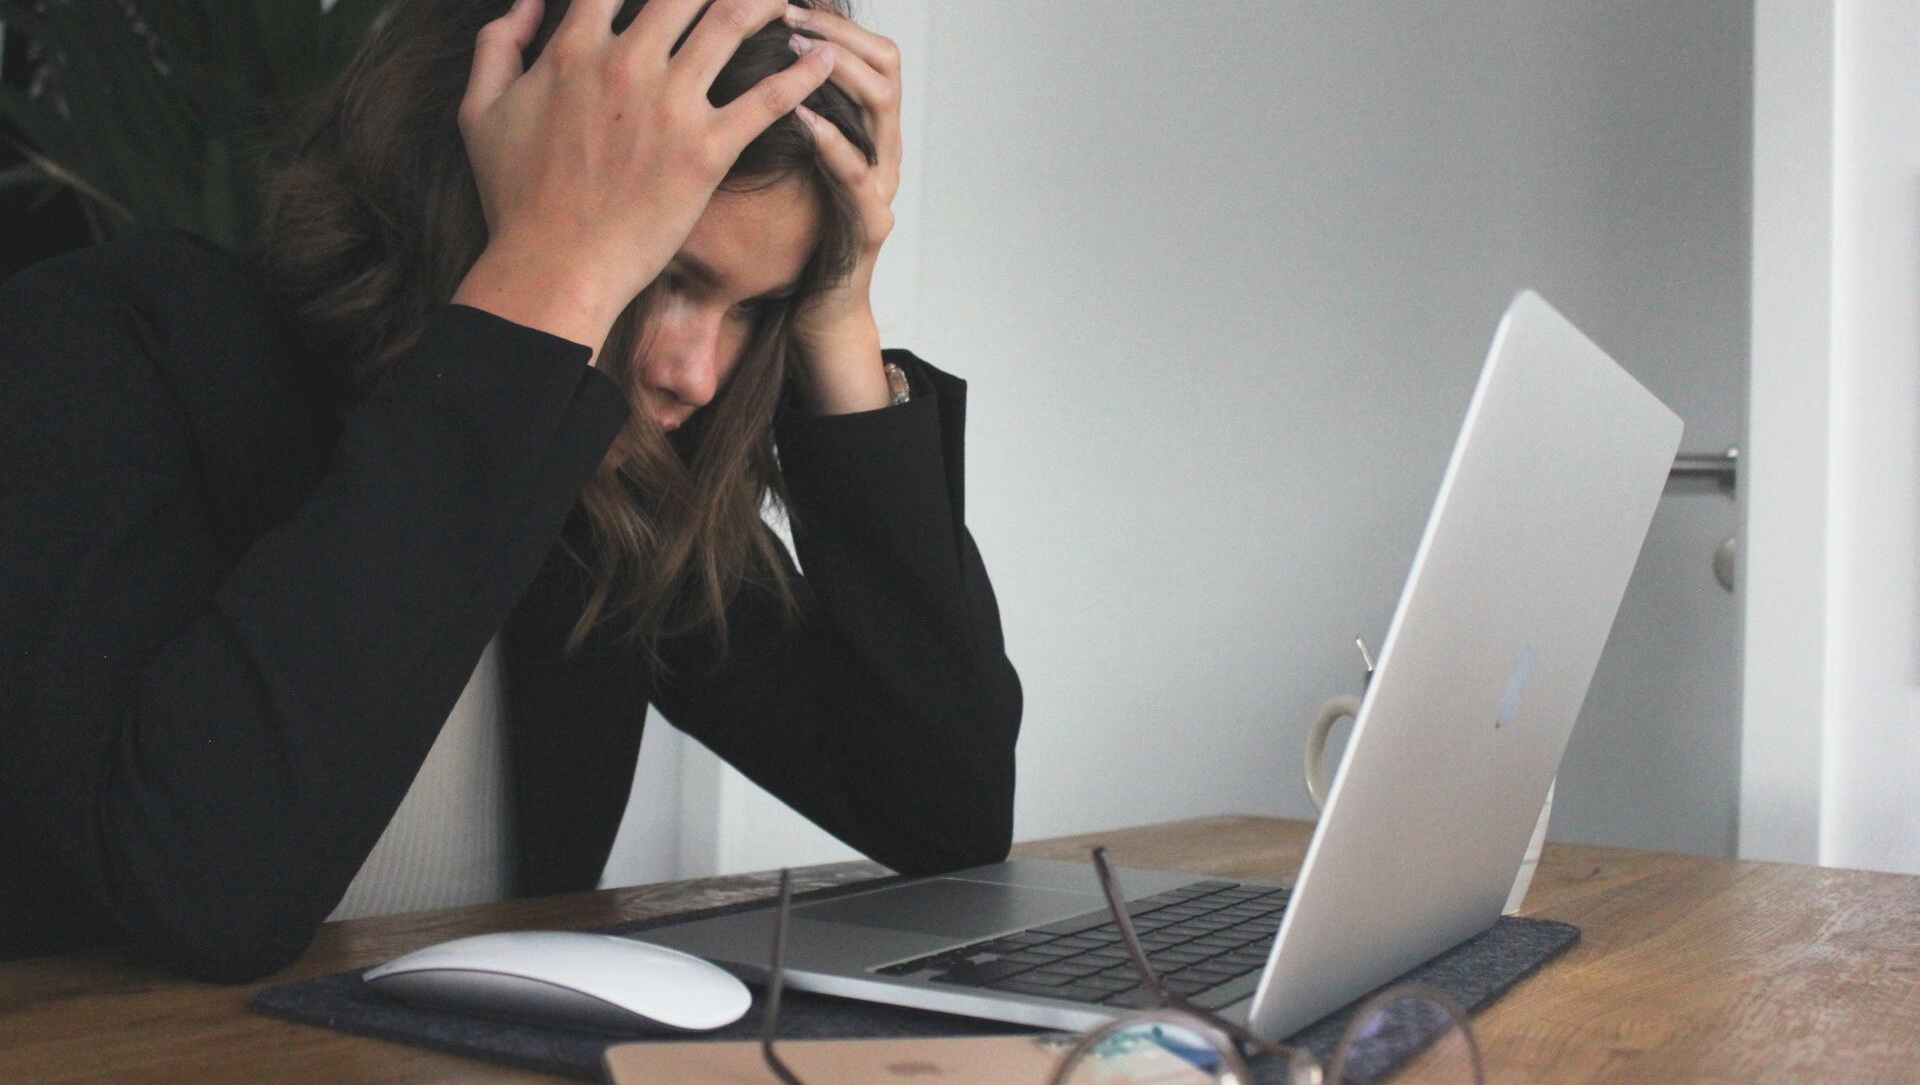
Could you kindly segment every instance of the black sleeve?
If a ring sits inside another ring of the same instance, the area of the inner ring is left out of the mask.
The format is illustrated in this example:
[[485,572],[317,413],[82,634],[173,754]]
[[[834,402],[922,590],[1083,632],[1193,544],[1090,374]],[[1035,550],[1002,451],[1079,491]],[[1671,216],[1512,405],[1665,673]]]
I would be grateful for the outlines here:
[[0,462],[7,476],[0,522],[0,796],[22,823],[14,826],[84,902],[129,941],[179,972],[220,981],[253,978],[293,960],[334,906],[400,801],[485,645],[533,577],[579,492],[626,418],[626,401],[580,346],[467,307],[446,306],[347,422],[324,477],[294,516],[239,554],[225,554],[210,528],[192,433],[136,316],[117,300],[49,274],[28,273],[0,288]]
[[1020,684],[1005,653],[995,596],[963,516],[964,383],[898,351],[888,354],[911,372],[915,394],[909,404],[856,414],[818,418],[783,413],[776,431],[782,467],[792,498],[793,538],[805,579],[799,582],[802,616],[797,628],[787,628],[764,592],[748,591],[730,611],[731,652],[717,661],[705,637],[674,642],[666,654],[673,673],[656,684],[655,701],[665,717],[821,827],[885,865],[910,874],[952,869],[1004,859],[1011,842]]

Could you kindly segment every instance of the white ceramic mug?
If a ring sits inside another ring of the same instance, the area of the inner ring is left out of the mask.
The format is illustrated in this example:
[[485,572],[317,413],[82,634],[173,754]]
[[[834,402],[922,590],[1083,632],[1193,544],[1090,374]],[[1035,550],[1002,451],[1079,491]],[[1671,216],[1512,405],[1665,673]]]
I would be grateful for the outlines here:
[[[1357,717],[1363,702],[1359,696],[1346,694],[1331,698],[1323,704],[1307,736],[1305,747],[1305,781],[1308,793],[1317,811],[1323,811],[1331,789],[1330,773],[1326,761],[1326,745],[1332,728],[1342,718]],[[1504,908],[1504,914],[1513,914],[1518,910],[1534,875],[1545,839],[1553,801],[1554,785],[1550,784],[1543,806],[1515,881]]]

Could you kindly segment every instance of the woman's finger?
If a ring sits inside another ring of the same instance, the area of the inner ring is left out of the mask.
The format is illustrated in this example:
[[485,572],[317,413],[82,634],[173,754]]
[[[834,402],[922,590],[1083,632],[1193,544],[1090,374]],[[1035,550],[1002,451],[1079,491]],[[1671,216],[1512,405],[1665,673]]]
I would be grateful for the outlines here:
[[900,71],[900,54],[897,46],[892,40],[859,26],[851,20],[825,10],[804,8],[788,3],[784,17],[789,26],[813,31],[865,62],[868,66],[884,75],[897,78]]
[[530,44],[537,29],[544,4],[542,0],[518,0],[507,13],[483,26],[478,32],[469,79],[460,109],[461,116],[466,119],[485,111],[524,73],[523,52]]
[[756,137],[780,118],[791,112],[810,94],[827,81],[836,62],[836,49],[822,45],[787,68],[763,79],[760,83],[718,111],[718,128],[730,161]]
[[[878,72],[860,58],[842,50],[836,61],[831,81],[845,91],[877,121],[885,116],[897,116],[899,108],[899,88],[897,83]],[[819,40],[796,32],[789,37],[789,46],[802,57],[823,43]]]
[[860,183],[869,169],[869,164],[863,152],[849,140],[837,126],[803,105],[794,110],[811,131],[820,155],[830,174],[850,190],[858,191]]
[[716,0],[701,17],[674,58],[675,69],[691,82],[692,88],[704,95],[720,72],[746,39],[756,32],[781,18],[784,0]]
[[[901,98],[900,58],[895,43],[830,13],[788,6],[788,23],[792,25],[792,12],[801,11],[810,16],[806,34],[797,30],[790,40],[791,46],[802,53],[818,40],[833,41],[841,54],[832,80],[862,104],[870,116],[870,131],[879,164],[891,163],[896,170],[904,153],[900,126]],[[853,45],[856,40],[861,41],[865,54],[854,54]],[[809,37],[808,33],[824,33],[822,40]],[[876,66],[872,61],[876,56],[886,67]]]

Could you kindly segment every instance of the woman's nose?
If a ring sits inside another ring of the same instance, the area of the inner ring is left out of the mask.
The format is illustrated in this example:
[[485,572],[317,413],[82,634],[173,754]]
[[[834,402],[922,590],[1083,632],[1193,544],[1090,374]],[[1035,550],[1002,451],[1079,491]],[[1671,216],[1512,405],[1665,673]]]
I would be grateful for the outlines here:
[[718,389],[720,365],[720,319],[695,313],[682,313],[666,324],[643,365],[647,383],[685,406],[699,408],[710,402]]

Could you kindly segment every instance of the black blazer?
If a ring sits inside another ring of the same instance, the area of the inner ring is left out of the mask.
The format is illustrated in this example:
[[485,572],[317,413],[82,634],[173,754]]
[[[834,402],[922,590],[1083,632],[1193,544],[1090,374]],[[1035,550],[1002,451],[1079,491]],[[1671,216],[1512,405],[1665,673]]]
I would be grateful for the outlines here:
[[721,660],[706,635],[668,641],[661,675],[608,633],[571,655],[562,648],[584,596],[580,571],[555,542],[565,531],[584,544],[576,498],[629,414],[624,397],[578,345],[464,306],[447,306],[342,424],[324,378],[239,257],[173,230],[66,255],[0,284],[0,960],[106,942],[129,942],[182,973],[221,980],[251,979],[292,961],[332,909],[397,808],[490,636],[502,631],[522,893],[591,889],[604,863],[628,794],[647,704],[848,844],[900,871],[927,871],[998,860],[1009,848],[1020,685],[1004,653],[995,599],[962,515],[963,383],[898,351],[915,385],[909,405],[835,418],[781,412],[775,434],[791,499],[803,619],[787,628],[764,592],[745,589],[730,610],[731,651]]

